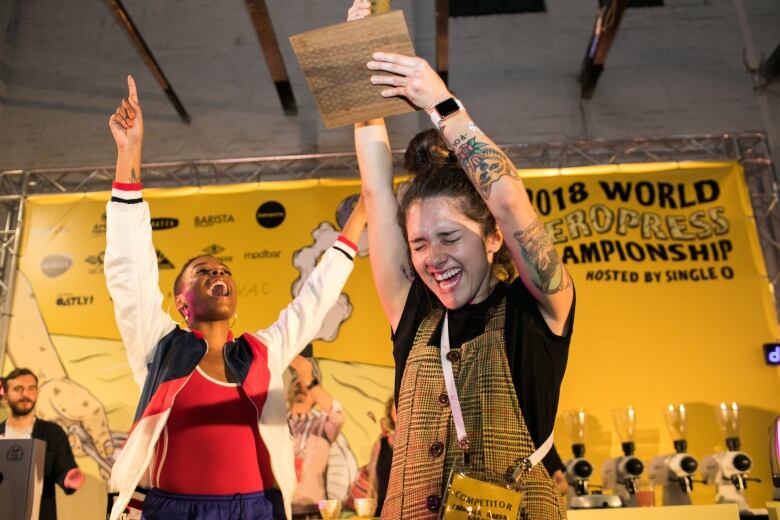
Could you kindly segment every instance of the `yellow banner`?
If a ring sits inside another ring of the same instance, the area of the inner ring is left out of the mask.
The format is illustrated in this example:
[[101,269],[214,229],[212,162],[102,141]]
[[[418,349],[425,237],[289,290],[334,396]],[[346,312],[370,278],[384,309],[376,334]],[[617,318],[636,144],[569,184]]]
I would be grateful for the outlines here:
[[[525,180],[531,200],[544,222],[575,282],[579,299],[576,342],[599,336],[600,341],[622,340],[651,323],[664,323],[663,329],[679,331],[678,341],[699,343],[704,325],[691,317],[694,311],[708,320],[717,314],[767,332],[767,341],[774,336],[773,309],[740,166],[731,163],[627,165],[525,172]],[[254,330],[269,325],[295,292],[296,282],[309,273],[322,251],[333,242],[360,187],[355,181],[298,181],[277,183],[145,191],[150,206],[165,306],[171,308],[173,280],[187,259],[207,252],[231,265],[240,290],[237,330]],[[106,193],[30,198],[20,268],[29,277],[50,333],[109,338],[118,338],[103,275]],[[339,360],[391,365],[389,330],[373,289],[368,261],[360,257],[340,303],[322,332],[316,355]],[[726,335],[738,342],[741,331]],[[640,306],[642,312],[626,312]]]

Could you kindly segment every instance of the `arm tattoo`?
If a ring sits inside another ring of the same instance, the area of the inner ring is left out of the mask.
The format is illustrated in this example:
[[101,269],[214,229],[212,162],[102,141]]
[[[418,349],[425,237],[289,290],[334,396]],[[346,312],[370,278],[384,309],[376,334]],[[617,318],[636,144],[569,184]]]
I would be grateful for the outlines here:
[[571,286],[571,281],[554,247],[553,243],[539,219],[537,217],[526,229],[514,233],[514,237],[520,246],[520,252],[529,269],[532,280],[536,287],[544,294],[551,294],[563,291]]
[[515,177],[514,169],[505,154],[496,147],[490,144],[477,141],[476,137],[456,143],[456,153],[458,158],[477,189],[484,199],[489,199],[490,189],[493,183],[497,182],[501,177],[506,176]]
[[130,179],[131,183],[136,184],[139,182],[139,179],[137,174],[136,173],[134,168],[131,168]]

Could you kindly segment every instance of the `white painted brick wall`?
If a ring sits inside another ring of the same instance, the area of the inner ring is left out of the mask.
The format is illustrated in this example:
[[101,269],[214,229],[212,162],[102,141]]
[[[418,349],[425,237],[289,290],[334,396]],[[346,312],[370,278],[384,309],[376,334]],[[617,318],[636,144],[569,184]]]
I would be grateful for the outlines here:
[[[103,2],[76,0],[1,0],[0,11],[0,169],[112,163],[114,150],[105,122],[124,92],[124,75],[129,72],[136,75],[147,120],[145,160],[152,161],[352,150],[351,128],[325,131],[287,39],[292,34],[343,20],[348,1],[268,0],[300,110],[299,117],[284,117],[242,0],[125,0],[125,4],[192,117],[192,125],[183,125]],[[592,26],[596,2],[581,0],[547,0],[548,13],[452,19],[450,29],[450,84],[483,129],[499,142],[534,142],[762,130],[764,126],[742,56],[744,45],[733,0],[668,0],[663,8],[628,10],[593,99],[580,104],[576,79]],[[768,55],[780,41],[780,3],[776,0],[744,0],[756,49]],[[396,0],[393,6],[404,9],[419,54],[432,60],[434,47],[433,0]],[[390,120],[392,144],[400,148],[417,131],[430,125],[425,116],[412,114]],[[769,94],[771,120],[780,121],[779,96]]]

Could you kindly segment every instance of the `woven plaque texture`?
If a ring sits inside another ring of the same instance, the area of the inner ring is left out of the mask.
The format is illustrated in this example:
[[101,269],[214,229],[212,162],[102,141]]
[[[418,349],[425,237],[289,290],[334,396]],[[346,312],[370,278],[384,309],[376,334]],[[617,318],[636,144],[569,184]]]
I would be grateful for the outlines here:
[[415,55],[402,11],[396,10],[387,13],[369,16],[360,20],[335,25],[295,35],[290,38],[291,43],[327,128],[333,128],[367,120],[410,112],[416,109],[405,100],[400,98],[383,98],[380,92],[389,86],[372,85],[368,79],[374,74],[390,74],[367,69],[366,64],[377,51],[398,53],[411,56]]

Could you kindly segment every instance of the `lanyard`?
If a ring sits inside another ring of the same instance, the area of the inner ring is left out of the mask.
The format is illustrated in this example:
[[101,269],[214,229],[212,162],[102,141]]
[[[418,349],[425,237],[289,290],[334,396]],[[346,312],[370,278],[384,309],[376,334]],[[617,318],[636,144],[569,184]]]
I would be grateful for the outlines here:
[[466,453],[469,448],[468,441],[462,411],[459,400],[451,362],[447,357],[450,350],[448,323],[448,313],[445,311],[444,321],[442,330],[440,352],[445,384],[447,392],[458,439],[458,446]]
[[[467,465],[469,458],[468,454],[469,446],[467,435],[451,362],[446,355],[451,351],[449,338],[448,313],[446,310],[442,327],[440,351],[444,379],[454,422],[459,446],[464,452],[464,461]],[[513,473],[513,479],[518,482],[524,471],[529,471],[545,457],[553,445],[553,431],[536,451],[528,457],[523,459]]]

